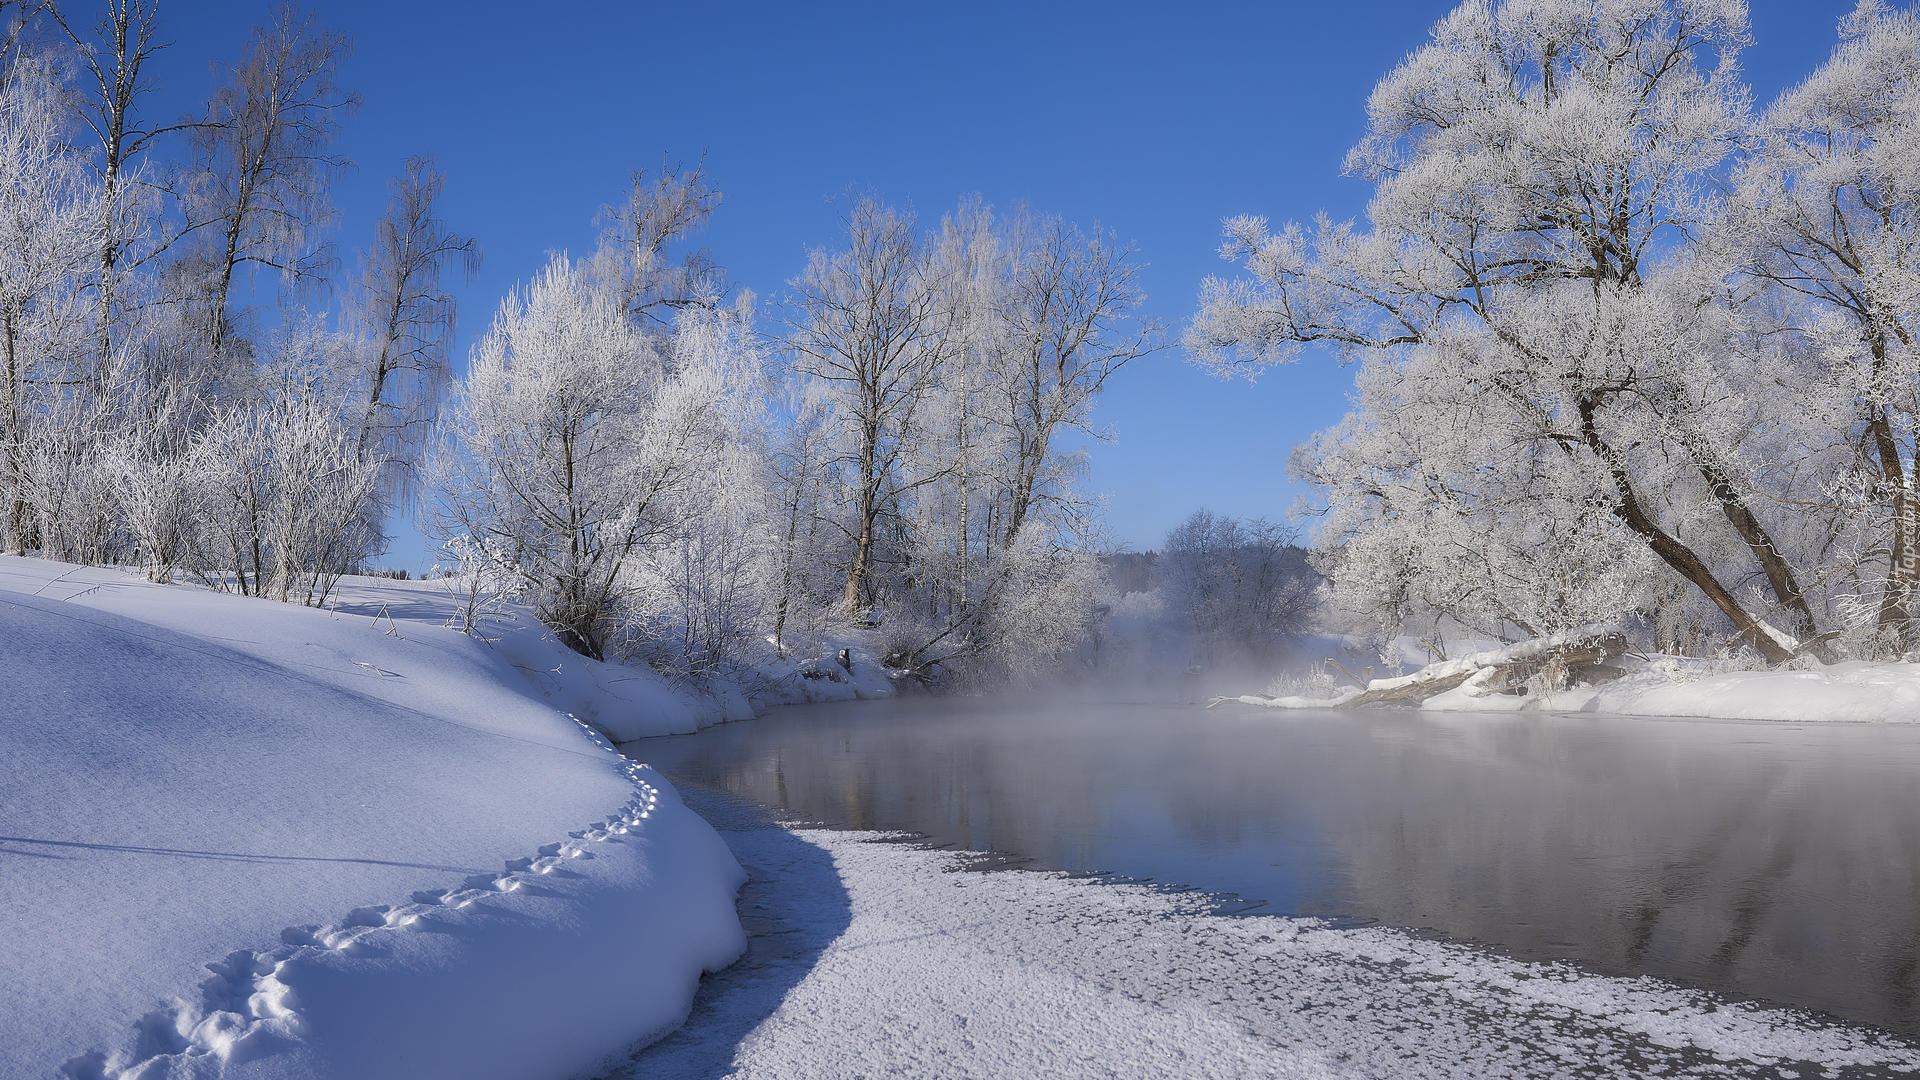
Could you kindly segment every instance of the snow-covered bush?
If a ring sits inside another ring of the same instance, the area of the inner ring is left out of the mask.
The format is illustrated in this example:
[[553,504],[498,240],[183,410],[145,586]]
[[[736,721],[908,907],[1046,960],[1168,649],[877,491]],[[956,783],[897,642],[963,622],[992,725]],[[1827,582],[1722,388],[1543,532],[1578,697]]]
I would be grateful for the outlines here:
[[454,603],[454,612],[446,625],[465,634],[486,639],[489,623],[508,617],[511,602],[522,586],[518,574],[501,552],[470,536],[458,535],[442,541],[442,550],[450,562],[437,565],[427,574]]
[[363,561],[380,539],[366,512],[378,493],[379,465],[360,449],[356,434],[339,412],[340,392],[320,351],[328,345],[326,336],[309,329],[290,343],[263,408],[261,447],[267,456],[257,466],[270,474],[274,489],[264,521],[264,537],[272,553],[271,593],[281,601],[297,598],[309,606],[323,603],[340,576]]

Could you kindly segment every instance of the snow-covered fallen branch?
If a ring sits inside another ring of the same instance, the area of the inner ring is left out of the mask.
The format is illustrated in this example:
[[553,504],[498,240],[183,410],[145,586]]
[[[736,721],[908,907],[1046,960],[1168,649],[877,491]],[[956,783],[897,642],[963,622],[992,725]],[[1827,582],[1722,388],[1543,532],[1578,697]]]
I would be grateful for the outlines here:
[[1329,699],[1242,697],[1214,699],[1209,705],[1231,702],[1281,708],[1335,707],[1414,702],[1472,683],[1477,695],[1512,694],[1559,690],[1575,684],[1605,682],[1618,677],[1623,671],[1611,663],[1624,653],[1627,639],[1616,627],[1596,624],[1435,663],[1406,675],[1369,681],[1365,687]]

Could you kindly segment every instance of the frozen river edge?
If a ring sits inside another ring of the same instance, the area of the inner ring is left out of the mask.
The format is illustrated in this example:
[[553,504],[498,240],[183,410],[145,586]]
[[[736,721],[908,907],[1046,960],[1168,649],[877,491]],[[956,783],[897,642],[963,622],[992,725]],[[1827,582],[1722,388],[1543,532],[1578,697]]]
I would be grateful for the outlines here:
[[789,825],[735,799],[683,786],[685,801],[715,825],[751,877],[739,904],[750,947],[738,965],[705,981],[686,1025],[608,1076],[864,1076],[889,1074],[1288,1077],[1900,1076],[1920,1068],[1920,1045],[1866,1028],[1836,1025],[1804,1012],[1747,1004],[1649,979],[1607,979],[1564,964],[1526,963],[1384,927],[1341,928],[1321,920],[1221,913],[1212,896],[1035,871],[968,872],[976,856],[921,848],[898,835]]

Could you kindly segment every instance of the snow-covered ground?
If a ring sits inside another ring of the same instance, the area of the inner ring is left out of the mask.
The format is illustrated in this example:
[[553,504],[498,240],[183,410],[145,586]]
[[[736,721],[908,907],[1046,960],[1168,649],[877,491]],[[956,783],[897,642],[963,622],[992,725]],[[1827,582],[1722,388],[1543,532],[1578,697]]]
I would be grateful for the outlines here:
[[687,1027],[637,1055],[613,1076],[867,1077],[885,1075],[967,1077],[1334,1077],[1401,1078],[1902,1076],[1920,1069],[1920,1046],[1786,1010],[1741,1004],[1647,979],[1605,979],[1562,965],[1520,962],[1382,927],[1342,928],[1318,920],[1218,913],[1207,897],[1022,870],[967,873],[970,856],[905,846],[884,834],[785,828],[715,796],[689,791],[688,800],[717,825],[752,876],[741,912],[754,933],[742,964],[708,980]]
[[[561,1077],[575,1074],[681,1022],[700,973],[729,963],[744,945],[733,902],[742,873],[722,842],[657,773],[621,759],[604,739],[553,706],[606,678],[538,634],[503,635],[495,647],[439,626],[447,607],[430,586],[350,583],[338,610],[317,610],[146,582],[125,572],[7,557],[0,569],[0,903],[0,1076],[120,1076]],[[601,712],[657,704],[630,694]],[[629,683],[659,698],[659,680]]]

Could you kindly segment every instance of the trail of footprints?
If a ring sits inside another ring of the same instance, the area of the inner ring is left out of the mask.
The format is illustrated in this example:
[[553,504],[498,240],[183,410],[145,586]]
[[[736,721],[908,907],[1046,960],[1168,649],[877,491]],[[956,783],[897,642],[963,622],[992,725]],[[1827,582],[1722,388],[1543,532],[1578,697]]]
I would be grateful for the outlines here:
[[[352,956],[378,949],[378,936],[410,928],[440,911],[460,910],[489,897],[517,892],[541,876],[568,877],[567,862],[594,858],[593,845],[614,842],[640,830],[658,805],[659,793],[645,766],[622,759],[620,769],[634,787],[634,795],[615,815],[570,833],[567,841],[541,846],[536,856],[506,861],[503,873],[472,875],[455,888],[414,891],[408,904],[355,907],[336,925],[288,927],[280,933],[280,945],[264,951],[242,949],[206,966],[211,976],[200,984],[198,1001],[179,1000],[145,1015],[135,1024],[136,1038],[131,1054],[109,1056],[97,1051],[74,1058],[63,1067],[62,1075],[73,1080],[137,1080],[166,1073],[169,1059],[209,1055],[234,1063],[266,1050],[274,1042],[298,1040],[305,1032],[296,991],[279,977],[286,964],[314,950],[342,951]],[[596,729],[568,713],[593,744],[618,758],[618,750]]]

